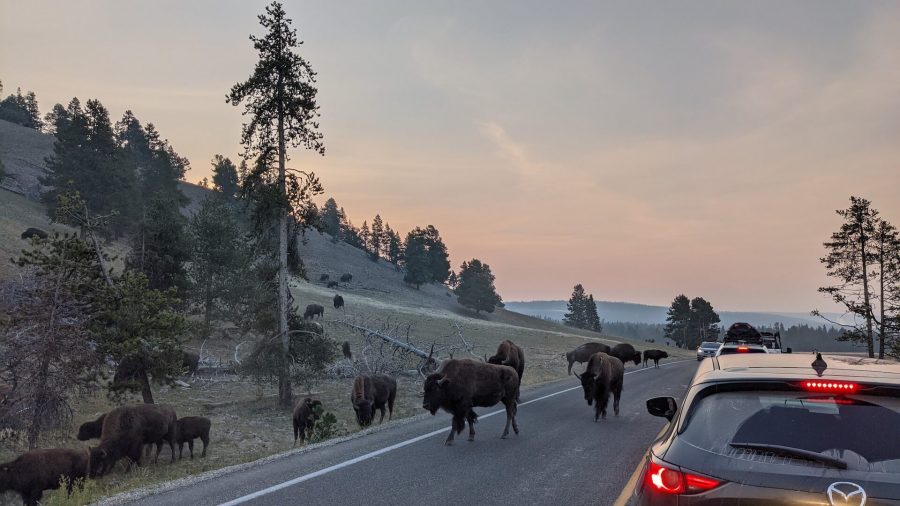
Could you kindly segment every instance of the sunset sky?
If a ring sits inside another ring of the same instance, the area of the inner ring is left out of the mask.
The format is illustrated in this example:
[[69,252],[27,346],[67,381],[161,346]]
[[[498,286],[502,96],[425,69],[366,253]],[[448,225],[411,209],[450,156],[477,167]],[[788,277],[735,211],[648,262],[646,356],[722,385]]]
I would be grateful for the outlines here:
[[[868,197],[887,219],[900,226],[900,3],[808,1],[698,2],[304,2],[287,0],[284,5],[305,43],[301,51],[317,71],[326,157],[293,151],[293,167],[314,170],[357,226],[379,213],[397,230],[434,223],[449,246],[454,267],[475,256],[491,265],[504,300],[565,299],[578,281],[599,299],[667,305],[677,293],[707,297],[717,309],[803,311],[834,308],[815,289],[825,283],[821,243],[840,225],[834,209],[846,207],[850,194]],[[73,98],[100,98],[116,121],[127,108],[156,127],[191,164],[190,182],[208,176],[213,154],[238,157],[242,115],[223,98],[232,85],[250,75],[256,58],[247,35],[261,32],[256,18],[266,1],[93,1],[61,2],[0,0],[0,74],[6,95],[19,87],[36,92],[42,111]]]

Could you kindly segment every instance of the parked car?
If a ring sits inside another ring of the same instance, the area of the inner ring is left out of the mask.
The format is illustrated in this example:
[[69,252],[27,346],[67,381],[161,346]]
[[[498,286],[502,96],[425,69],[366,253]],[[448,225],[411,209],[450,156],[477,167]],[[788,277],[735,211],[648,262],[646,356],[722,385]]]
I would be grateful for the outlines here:
[[726,354],[701,362],[680,407],[673,397],[659,397],[647,400],[647,410],[653,415],[667,418],[671,423],[662,436],[653,443],[641,465],[639,477],[629,495],[631,505],[807,504],[869,506],[900,503],[900,439],[887,428],[900,426],[900,362],[834,355],[752,353],[748,355]]
[[711,342],[707,341],[701,343],[697,350],[697,360],[699,361],[705,358],[715,356],[718,350],[721,345],[721,343],[714,341]]

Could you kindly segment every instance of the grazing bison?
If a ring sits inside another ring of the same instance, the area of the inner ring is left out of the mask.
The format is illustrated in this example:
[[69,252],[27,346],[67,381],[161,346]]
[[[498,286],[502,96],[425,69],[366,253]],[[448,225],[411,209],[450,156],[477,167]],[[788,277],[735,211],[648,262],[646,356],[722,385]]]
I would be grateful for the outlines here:
[[320,282],[325,282],[329,281],[330,276],[328,275],[330,274],[321,274],[319,280],[320,278]]
[[389,412],[389,421],[391,418],[397,391],[397,382],[392,378],[383,374],[360,374],[355,379],[351,394],[351,401],[360,427],[367,427],[372,423],[376,409],[380,410],[381,414],[379,423],[383,422],[386,404]]
[[659,368],[659,360],[665,358],[669,357],[666,351],[653,349],[651,350],[645,350],[643,353],[643,363],[645,368],[649,360],[653,360],[655,367]]
[[590,342],[579,346],[573,350],[565,354],[568,364],[568,374],[571,375],[574,363],[586,363],[594,353],[601,352],[609,354],[611,349],[608,345],[596,342]]
[[579,377],[584,391],[585,399],[589,405],[594,404],[595,410],[595,422],[601,417],[605,419],[610,392],[614,397],[614,415],[619,416],[619,403],[623,387],[624,371],[624,366],[619,359],[606,353],[598,352],[591,356],[585,371]]
[[342,296],[337,294],[336,294],[333,299],[333,304],[335,309],[340,309],[344,307],[344,300]]
[[91,476],[105,475],[120,458],[128,458],[127,471],[133,463],[140,466],[141,451],[143,444],[156,444],[158,450],[153,462],[157,461],[163,443],[168,443],[172,454],[172,463],[175,459],[174,448],[177,429],[177,416],[171,407],[152,404],[141,404],[120,407],[108,412],[103,422],[100,445],[91,449]]
[[319,304],[310,304],[306,307],[303,318],[305,319],[309,319],[313,318],[318,315],[320,317],[324,317],[324,307]]
[[348,360],[352,360],[352,354],[349,342],[348,341],[344,341],[341,347],[343,356]]
[[327,287],[330,288],[335,288],[339,286],[339,283],[336,281],[330,281],[327,283]]
[[86,441],[92,439],[99,439],[101,436],[103,423],[107,414],[103,414],[95,420],[83,423],[79,428],[77,439],[81,441]]
[[190,451],[190,458],[193,459],[193,453],[194,439],[200,438],[204,445],[201,457],[205,457],[209,443],[209,433],[211,425],[211,421],[206,417],[189,416],[178,419],[176,425],[176,443],[179,448],[179,458],[181,460],[184,443],[187,443]]
[[199,354],[195,353],[186,350],[182,352],[182,367],[186,369],[189,374],[196,374],[198,370],[200,358]]
[[48,239],[48,233],[40,229],[34,228],[33,227],[27,229],[20,235],[23,240],[31,239],[33,237],[37,237],[41,239]]
[[10,491],[18,492],[26,506],[36,506],[41,499],[45,489],[59,489],[61,478],[66,478],[67,491],[70,495],[76,480],[84,479],[89,475],[91,454],[88,448],[82,449],[39,449],[30,451],[9,462],[0,463],[0,494]]
[[523,351],[510,340],[504,340],[498,347],[497,352],[492,356],[487,359],[487,363],[498,365],[506,365],[512,367],[517,373],[519,380],[519,389],[521,386],[521,381],[524,370],[525,360]]
[[340,277],[340,281],[346,283],[351,281],[353,276],[351,275],[353,274],[345,273]]
[[320,418],[322,410],[322,405],[321,401],[312,399],[307,397],[294,408],[292,419],[293,420],[294,440],[295,446],[299,437],[301,444],[303,444],[307,436],[311,435],[316,421]]
[[506,409],[507,419],[505,428],[501,438],[506,438],[511,424],[515,434],[519,433],[516,419],[519,382],[517,372],[511,367],[486,363],[469,359],[451,359],[444,362],[438,372],[431,374],[425,379],[424,386],[423,407],[434,416],[440,408],[453,415],[452,428],[444,444],[451,445],[455,434],[461,433],[467,421],[469,426],[469,441],[474,441],[474,424],[477,420],[477,415],[472,409],[476,407],[491,407],[502,401]]
[[609,353],[609,355],[616,357],[624,364],[630,361],[633,361],[635,365],[641,365],[641,353],[635,350],[633,346],[627,343],[621,343],[614,346]]

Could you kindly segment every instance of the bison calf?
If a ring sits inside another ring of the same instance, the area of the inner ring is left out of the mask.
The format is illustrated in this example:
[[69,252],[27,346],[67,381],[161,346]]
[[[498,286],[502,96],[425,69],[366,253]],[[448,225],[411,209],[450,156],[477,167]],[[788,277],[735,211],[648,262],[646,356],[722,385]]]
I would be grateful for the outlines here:
[[200,438],[203,443],[203,449],[201,457],[205,457],[209,443],[209,433],[211,425],[211,421],[206,417],[189,416],[177,419],[176,442],[179,448],[179,459],[181,459],[184,445],[187,442],[190,452],[190,458],[193,459],[193,453],[194,439]]
[[376,409],[381,411],[379,423],[383,422],[386,405],[389,412],[389,421],[391,418],[397,391],[397,382],[392,378],[383,374],[361,374],[356,377],[351,394],[351,401],[360,427],[367,427],[372,423]]
[[506,438],[511,424],[515,434],[520,433],[516,420],[519,379],[515,370],[508,366],[485,363],[469,359],[452,359],[444,362],[439,371],[428,376],[424,383],[423,407],[434,416],[440,408],[453,415],[452,428],[444,444],[451,445],[455,434],[461,433],[467,421],[469,426],[469,441],[474,441],[474,424],[477,420],[477,414],[473,411],[473,407],[491,407],[502,401],[506,409],[507,418],[506,425],[501,438]]
[[579,346],[565,355],[568,362],[568,374],[571,375],[574,363],[583,363],[588,362],[590,358],[594,353],[601,352],[609,354],[611,349],[608,345],[596,342],[590,342]]
[[324,307],[319,304],[309,304],[306,308],[303,317],[305,319],[310,319],[316,316],[324,317]]
[[652,349],[654,350],[645,350],[643,353],[643,361],[644,367],[647,367],[648,361],[653,360],[656,368],[660,367],[659,366],[659,360],[664,358],[668,358],[668,355],[666,351],[658,350]]
[[594,404],[595,410],[595,422],[600,418],[605,418],[610,392],[614,397],[614,415],[619,416],[619,403],[623,387],[624,373],[624,366],[619,359],[601,352],[597,352],[591,357],[584,373],[579,376],[584,391],[585,399],[589,405]]
[[522,349],[509,340],[504,340],[498,347],[497,352],[487,360],[488,363],[498,365],[504,365],[512,367],[517,373],[519,382],[518,384],[520,389],[525,362],[524,353]]
[[0,493],[15,491],[19,493],[25,505],[30,506],[37,505],[42,497],[44,490],[59,488],[61,479],[65,477],[67,485],[67,491],[70,495],[76,480],[83,479],[88,476],[90,469],[90,453],[88,449],[36,449],[28,452],[9,462],[0,464]]
[[311,436],[316,422],[320,417],[322,412],[322,401],[306,398],[294,408],[292,419],[293,420],[294,440],[296,446],[298,437],[302,445],[307,436]]

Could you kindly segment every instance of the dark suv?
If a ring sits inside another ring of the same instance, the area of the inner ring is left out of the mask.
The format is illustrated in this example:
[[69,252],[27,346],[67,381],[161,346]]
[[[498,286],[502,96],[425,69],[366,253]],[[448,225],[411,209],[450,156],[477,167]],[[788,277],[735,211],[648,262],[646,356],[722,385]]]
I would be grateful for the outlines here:
[[808,504],[865,506],[900,503],[900,363],[851,356],[765,353],[721,356],[702,361],[679,410],[675,398],[661,397],[647,400],[648,412],[671,420],[667,431],[651,446],[629,501],[634,504]]

